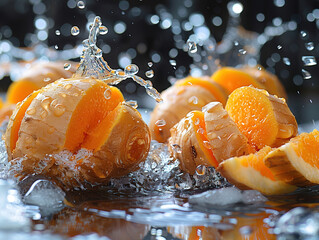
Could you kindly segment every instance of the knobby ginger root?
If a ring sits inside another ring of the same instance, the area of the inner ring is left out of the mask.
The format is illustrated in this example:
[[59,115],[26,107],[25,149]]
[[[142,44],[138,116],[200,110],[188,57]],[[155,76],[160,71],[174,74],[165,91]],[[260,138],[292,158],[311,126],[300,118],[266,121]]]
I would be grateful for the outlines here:
[[[110,87],[102,81],[94,79],[67,79],[57,81],[33,93],[18,105],[10,119],[5,136],[5,141],[9,158],[18,176],[23,177],[30,174],[40,174],[55,179],[68,188],[77,187],[86,182],[92,184],[105,183],[109,178],[121,176],[136,169],[139,163],[145,159],[149,150],[150,138],[150,132],[137,110],[123,103],[124,99],[120,91],[114,87]],[[63,158],[63,153],[71,157]]]
[[[51,83],[61,78],[70,78],[75,71],[75,63],[69,62],[63,61],[65,62],[49,62],[41,61],[39,62],[35,62],[31,64],[30,68],[24,71],[19,79],[10,85],[7,94],[7,102],[11,104],[15,104],[21,101],[27,97],[30,93],[43,87],[50,83]],[[64,64],[67,63],[71,66],[69,70],[64,70]]]
[[160,142],[166,142],[170,135],[170,129],[188,113],[193,110],[199,110],[208,103],[212,101],[219,101],[225,104],[227,96],[223,89],[217,84],[211,82],[204,78],[196,78],[189,77],[178,81],[172,86],[163,92],[162,95],[163,102],[157,104],[154,110],[151,114],[150,124],[149,125],[151,130],[152,138]]
[[239,130],[234,122],[229,117],[227,113],[223,108],[221,103],[217,102],[211,102],[203,108],[203,112],[199,111],[192,111],[171,129],[171,136],[169,140],[169,149],[174,158],[180,160],[182,169],[194,175],[197,166],[201,165],[217,167],[224,160],[231,157],[244,155],[253,151],[249,145],[247,139]]

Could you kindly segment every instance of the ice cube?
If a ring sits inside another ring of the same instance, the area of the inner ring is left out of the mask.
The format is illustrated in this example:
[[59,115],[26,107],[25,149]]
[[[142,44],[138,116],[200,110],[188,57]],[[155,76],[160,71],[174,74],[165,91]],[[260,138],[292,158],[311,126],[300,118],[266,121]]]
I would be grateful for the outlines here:
[[253,203],[266,201],[266,198],[263,196],[257,191],[252,190],[242,191],[235,187],[227,187],[225,188],[217,189],[204,192],[200,194],[194,195],[189,197],[189,203],[193,204],[204,205],[226,205],[238,203],[240,202],[248,204],[252,204]]
[[10,180],[6,180],[0,179],[0,210],[1,208],[0,215],[0,230],[11,230],[24,229],[26,230],[30,228],[30,220],[26,216],[26,211],[25,207],[21,203],[20,196],[16,188],[14,181]]
[[319,218],[319,208],[312,208],[296,207],[283,215],[278,219],[275,225],[274,233],[278,234],[280,237],[280,239],[318,239],[319,235],[319,224],[318,226]]
[[47,180],[42,180],[42,179],[34,182],[27,193],[25,194],[24,199],[23,199],[26,204],[39,206],[41,211],[41,215],[46,216],[60,210],[64,207],[63,201],[65,196],[65,193],[57,186],[53,183]]

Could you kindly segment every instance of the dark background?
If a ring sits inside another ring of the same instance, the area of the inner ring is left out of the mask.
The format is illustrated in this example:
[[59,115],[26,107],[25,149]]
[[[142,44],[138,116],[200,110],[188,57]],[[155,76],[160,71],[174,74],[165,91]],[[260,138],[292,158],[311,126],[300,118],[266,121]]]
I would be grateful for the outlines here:
[[[36,37],[31,33],[36,33],[35,18],[44,17],[48,20],[48,38],[42,42],[51,47],[57,46],[59,50],[71,48],[78,44],[89,35],[86,26],[89,16],[97,15],[101,16],[103,24],[110,30],[106,36],[99,36],[98,44],[104,51],[104,57],[112,68],[119,68],[119,56],[129,49],[137,50],[132,62],[140,67],[139,75],[145,78],[145,72],[152,69],[155,74],[151,81],[160,92],[170,86],[169,78],[189,75],[189,65],[194,61],[184,50],[178,49],[178,55],[172,59],[176,60],[176,66],[172,66],[169,62],[171,58],[168,53],[172,48],[176,48],[173,34],[170,28],[164,29],[158,24],[151,24],[149,19],[153,15],[159,15],[164,12],[181,22],[186,21],[191,13],[200,13],[204,16],[206,25],[211,31],[217,42],[221,41],[226,29],[227,23],[229,18],[227,8],[229,1],[215,0],[181,0],[151,1],[141,0],[129,1],[97,0],[85,1],[85,9],[79,9],[76,5],[77,1],[73,0],[0,0],[0,34],[1,40],[9,39],[16,47],[28,47],[37,44]],[[294,20],[297,24],[297,29],[283,34],[266,43],[261,50],[260,64],[278,76],[284,85],[289,95],[289,104],[299,123],[309,122],[319,119],[319,93],[318,66],[304,67],[301,57],[305,55],[314,55],[317,59],[319,38],[318,30],[319,22],[315,9],[319,8],[319,1],[313,0],[280,0],[271,1],[241,0],[244,9],[241,15],[241,24],[248,30],[262,33],[266,27],[273,24],[273,19],[280,17],[283,22]],[[146,91],[130,81],[130,84],[124,83],[119,87],[130,97]],[[126,23],[126,31],[121,34],[116,34],[113,28],[119,21]],[[147,66],[155,52],[162,58],[158,63],[154,62],[152,67]],[[72,36],[69,29],[76,24],[81,30],[79,36]],[[4,91],[7,87],[11,80],[7,77],[0,84]],[[222,19],[222,24],[217,26],[212,23],[212,19],[217,16]],[[308,70],[312,77],[308,80],[303,78],[302,69]],[[314,42],[314,50],[309,51],[304,47],[307,42]],[[185,41],[192,31],[182,31],[181,36]],[[288,57],[291,63],[290,67],[283,63],[282,57]],[[258,21],[255,17],[259,13],[264,14],[264,21]],[[272,61],[273,53],[278,53],[281,59]],[[307,37],[300,37],[300,31],[307,31]],[[57,29],[61,30],[61,35],[54,34]],[[185,11],[182,17],[179,11]],[[283,48],[278,49],[278,44]],[[138,104],[143,106],[143,102]]]

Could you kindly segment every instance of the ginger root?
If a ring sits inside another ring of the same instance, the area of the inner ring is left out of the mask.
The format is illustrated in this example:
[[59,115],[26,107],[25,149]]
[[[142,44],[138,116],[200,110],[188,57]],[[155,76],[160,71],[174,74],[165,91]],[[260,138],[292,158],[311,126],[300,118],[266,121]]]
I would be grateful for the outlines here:
[[55,82],[33,93],[18,105],[10,119],[5,136],[5,141],[9,158],[19,178],[32,174],[40,174],[56,180],[68,188],[78,187],[85,183],[96,184],[106,183],[112,177],[122,176],[136,169],[139,163],[146,158],[150,143],[150,132],[137,110],[123,103],[124,99],[121,92],[116,87],[111,87],[99,80],[93,79],[63,79]]
[[151,114],[150,124],[151,134],[153,139],[159,142],[166,142],[170,135],[170,129],[191,111],[194,110],[199,110],[208,103],[212,101],[219,101],[225,104],[227,96],[223,89],[218,84],[211,82],[207,79],[187,77],[187,78],[178,81],[172,86],[163,92],[162,95],[163,102],[157,104],[154,110]]
[[199,111],[192,111],[171,129],[171,136],[169,139],[169,149],[173,157],[181,162],[181,169],[194,175],[197,166],[201,165],[217,167],[223,161],[228,158],[248,154],[254,150],[249,145],[247,139],[239,130],[234,122],[230,118],[227,113],[223,108],[221,103],[217,102],[211,102],[203,108],[203,112]]
[[72,66],[69,70],[65,70],[64,67],[65,62],[48,62],[43,61],[31,63],[30,68],[24,71],[19,79],[10,85],[7,94],[7,102],[11,104],[15,104],[21,101],[27,97],[30,93],[43,87],[50,83],[51,83],[61,78],[70,78],[76,70],[76,64],[71,62],[67,62]]

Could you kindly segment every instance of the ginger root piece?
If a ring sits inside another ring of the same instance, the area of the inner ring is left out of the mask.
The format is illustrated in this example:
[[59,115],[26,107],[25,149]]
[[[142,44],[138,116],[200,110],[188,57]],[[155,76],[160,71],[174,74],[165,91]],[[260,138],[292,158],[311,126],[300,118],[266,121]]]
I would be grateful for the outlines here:
[[277,76],[265,70],[262,66],[258,65],[259,66],[252,67],[248,66],[244,66],[241,70],[247,73],[253,77],[260,83],[261,83],[270,94],[278,96],[278,97],[287,99],[287,95],[285,90],[283,86],[279,80]]
[[212,101],[220,101],[225,105],[227,95],[219,85],[203,79],[188,77],[177,82],[172,86],[163,92],[162,95],[163,102],[157,104],[154,110],[151,114],[150,124],[149,125],[151,130],[152,138],[160,142],[166,142],[170,135],[170,129],[191,111],[194,110],[199,110],[208,103]]
[[248,143],[248,140],[245,135],[242,134],[235,123],[229,116],[227,112],[223,107],[221,103],[217,102],[212,102],[203,107],[203,109],[205,122],[207,134],[212,150],[217,161],[220,163],[228,158],[240,156],[255,152]]
[[269,94],[264,90],[260,90],[253,87],[241,87],[232,92],[228,99],[226,106],[226,110],[231,118],[237,125],[240,131],[247,137],[250,144],[257,150],[259,150],[265,146],[277,147],[289,141],[289,139],[297,135],[298,129],[297,123],[294,116],[287,105],[285,100]]
[[240,156],[254,152],[248,143],[248,139],[240,132],[237,126],[230,118],[220,102],[212,102],[203,107],[203,112],[199,111],[192,111],[171,129],[171,136],[169,139],[169,149],[174,158],[180,160],[181,164],[181,169],[192,174],[193,175],[198,165],[212,166],[217,168],[220,163],[226,159],[236,156]]
[[40,62],[31,63],[30,68],[26,70],[18,80],[12,83],[9,87],[7,94],[7,102],[12,104],[16,104],[26,98],[30,93],[43,87],[50,83],[51,83],[61,78],[70,78],[75,71],[75,63],[68,62],[71,66],[70,70],[65,70],[64,67],[65,62],[47,62],[44,61]]
[[268,145],[256,153],[239,157],[234,157],[226,160],[222,162],[219,166],[217,170],[230,182],[240,189],[252,189],[257,190],[264,194],[269,195],[282,194],[294,191],[296,187],[279,180],[277,180],[275,176],[272,172],[264,163],[264,159],[267,155],[272,150]]
[[265,165],[270,169],[276,178],[289,184],[292,184],[301,187],[305,187],[319,184],[319,131],[315,129],[312,133],[303,133],[298,136],[293,138],[287,143],[279,148],[274,150],[267,155],[264,160]]
[[[128,105],[122,103],[124,99],[120,91],[114,87],[110,87],[102,81],[94,79],[68,79],[57,81],[33,93],[18,105],[10,119],[5,136],[5,141],[9,158],[16,167],[20,165],[17,169],[17,174],[20,178],[30,174],[40,174],[55,179],[68,188],[77,187],[86,182],[91,184],[104,183],[111,177],[117,177],[136,169],[139,163],[145,159],[149,149],[150,139],[150,133],[148,128],[137,111]],[[70,158],[63,157],[64,152]]]
[[204,120],[204,116],[203,112],[197,111],[193,111],[188,113],[186,117],[182,118],[171,130],[171,136],[168,142],[168,147],[170,152],[174,158],[179,160],[181,169],[193,175],[198,165],[212,166],[217,167],[218,163],[215,158],[210,145],[207,137],[206,128]]

